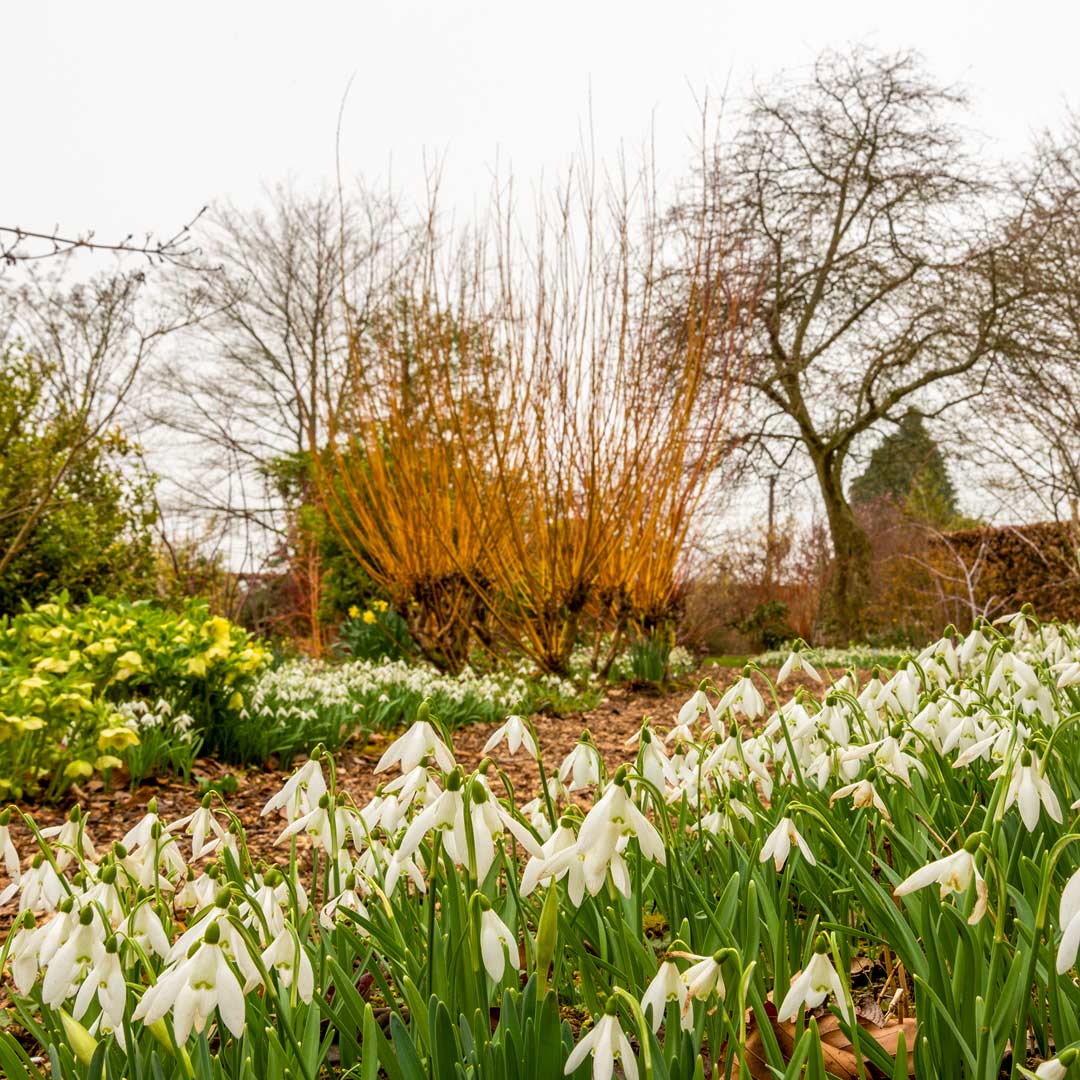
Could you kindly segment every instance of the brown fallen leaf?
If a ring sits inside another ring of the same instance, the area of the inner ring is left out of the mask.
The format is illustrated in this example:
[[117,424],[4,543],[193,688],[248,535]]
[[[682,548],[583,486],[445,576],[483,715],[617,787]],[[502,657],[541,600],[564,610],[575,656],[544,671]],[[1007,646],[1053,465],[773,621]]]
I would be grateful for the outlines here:
[[[859,1074],[858,1063],[851,1040],[840,1027],[838,1019],[831,1013],[817,1019],[825,1068],[829,1074],[843,1080],[858,1080]],[[860,1040],[868,1037],[874,1039],[889,1057],[895,1058],[901,1032],[903,1033],[907,1050],[907,1070],[910,1077],[915,1075],[912,1051],[916,1035],[916,1021],[910,1018],[903,1021],[892,1021],[884,1025],[877,1025],[859,1016]],[[742,1049],[753,1080],[772,1080],[773,1074],[768,1067],[763,1039],[755,1022]],[[795,1026],[793,1022],[780,1023],[775,1016],[775,1011],[767,1005],[767,1015],[785,1063],[791,1059],[795,1046]],[[864,1072],[869,1077],[878,1078],[884,1075],[863,1055]]]

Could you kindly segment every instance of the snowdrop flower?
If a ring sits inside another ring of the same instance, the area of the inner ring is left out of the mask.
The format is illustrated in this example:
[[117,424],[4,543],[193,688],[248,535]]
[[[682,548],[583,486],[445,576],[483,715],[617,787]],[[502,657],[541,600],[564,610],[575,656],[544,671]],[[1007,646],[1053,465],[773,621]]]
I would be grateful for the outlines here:
[[170,943],[157,913],[151,900],[147,899],[137,905],[125,921],[122,933],[126,939],[136,944],[144,951],[164,958],[170,950]]
[[0,903],[6,902],[15,891],[19,892],[19,911],[33,911],[43,913],[50,913],[56,910],[59,903],[68,893],[66,884],[43,854],[39,853],[34,856],[29,868],[21,874],[17,886],[13,882],[0,897]]
[[968,920],[971,925],[978,923],[985,913],[987,905],[987,885],[975,866],[974,855],[965,846],[954,853],[932,862],[912,873],[894,889],[894,896],[904,896],[924,887],[935,883],[940,885],[940,896],[943,900],[949,893],[964,894],[973,881],[976,887],[976,904]]
[[452,856],[459,865],[461,861],[457,857],[458,852],[467,852],[467,841],[464,813],[463,779],[459,770],[455,769],[448,778],[447,787],[432,804],[426,807],[414,818],[398,846],[397,858],[407,858],[412,855],[429,832],[449,827],[451,831],[449,838]]
[[312,837],[326,853],[335,858],[344,844],[349,831],[354,827],[355,816],[336,799],[325,793],[314,808],[290,822],[276,839],[274,844],[279,844],[288,838],[303,832]]
[[615,842],[621,836],[636,836],[643,856],[665,866],[666,858],[663,842],[658,832],[634,803],[629,791],[625,767],[621,767],[601,799],[588,812],[578,834],[578,844],[591,854],[607,848],[614,850]]
[[491,907],[486,897],[479,895],[479,902],[482,909],[480,935],[480,944],[482,959],[488,975],[498,984],[502,980],[508,957],[510,965],[515,971],[520,971],[520,961],[517,938]]
[[520,748],[524,747],[529,756],[536,760],[538,756],[537,746],[525,719],[515,714],[508,717],[503,725],[498,728],[489,738],[483,746],[482,753],[489,754],[501,741],[506,740],[508,753],[513,756]]
[[36,979],[39,967],[39,951],[42,934],[45,927],[36,928],[33,917],[29,912],[20,917],[23,921],[13,938],[8,956],[13,984],[21,995],[28,995]]
[[[527,864],[522,878],[521,893],[528,896],[540,882],[550,880],[558,881],[566,878],[568,898],[575,907],[580,905],[586,890],[585,865],[585,852],[578,846],[574,819],[564,816],[556,830],[542,848],[543,856],[531,858]],[[604,877],[600,874],[601,884]]]
[[20,876],[21,868],[21,861],[16,848],[10,836],[9,828],[11,817],[11,810],[9,809],[0,814],[0,850],[8,877],[17,882]]
[[589,733],[585,731],[574,748],[564,759],[559,768],[558,777],[564,783],[568,781],[567,790],[572,792],[596,785],[600,780],[600,757],[599,752],[591,740]]
[[[456,764],[452,753],[429,722],[425,719],[419,717],[412,725],[407,732],[392,743],[381,757],[374,770],[375,773],[383,772],[395,764],[399,765],[402,772],[409,772],[418,765],[427,757],[433,756],[440,769],[445,773],[452,771]],[[419,710],[417,716],[426,715],[426,710]]]
[[105,958],[105,928],[95,907],[84,907],[79,914],[77,926],[46,963],[42,991],[42,1002],[53,1008],[58,1007],[85,982],[88,972]]
[[1064,1051],[1057,1057],[1041,1063],[1035,1071],[1035,1076],[1040,1080],[1064,1080],[1078,1056],[1078,1050],[1073,1046]]
[[646,989],[641,1000],[642,1012],[648,1017],[651,1009],[650,1023],[654,1033],[658,1032],[664,1018],[666,1004],[671,1001],[677,1001],[680,1009],[680,1027],[688,1031],[693,1029],[693,1012],[687,1007],[688,997],[687,982],[675,964],[670,961],[663,961],[660,966],[657,973]]
[[741,678],[734,683],[724,694],[719,701],[713,714],[715,716],[722,714],[729,709],[734,713],[742,715],[752,721],[765,713],[765,701],[751,679],[749,668],[745,668]]
[[[541,846],[525,825],[518,821],[496,800],[481,777],[472,781],[469,815],[472,824],[477,878],[483,880],[495,859],[497,840],[501,838],[504,831],[508,832],[518,841],[528,854],[535,856],[541,854]],[[467,852],[467,847],[454,853],[463,859]]]
[[661,747],[648,728],[642,727],[640,734],[641,748],[639,752],[640,770],[645,779],[663,793],[669,784],[675,784],[676,776],[670,760],[664,753]]
[[178,829],[185,829],[187,834],[192,838],[192,860],[199,860],[205,855],[213,853],[220,845],[222,840],[226,835],[226,831],[220,824],[210,808],[213,796],[207,793],[199,809],[175,822],[169,827],[170,831]]
[[827,954],[827,946],[823,938],[819,938],[812,958],[806,969],[799,973],[793,981],[777,1012],[777,1018],[781,1021],[794,1020],[802,1006],[812,1009],[818,1008],[831,992],[838,1008],[846,1020],[850,1019],[842,985],[835,969]]
[[243,1034],[245,1027],[245,997],[243,987],[230,965],[220,942],[219,922],[214,921],[207,929],[201,943],[188,955],[170,965],[145,992],[132,1016],[150,1026],[172,1009],[176,1043],[182,1047],[193,1030],[198,1034],[203,1031],[210,1016],[216,1009],[225,1027],[238,1039]]
[[160,836],[163,831],[167,831],[166,826],[157,813],[157,798],[150,800],[147,804],[147,812],[121,839],[120,843],[129,851],[149,845]]
[[[56,838],[52,848],[57,867],[62,870],[72,863],[78,855],[89,860],[96,860],[97,854],[88,833],[81,825],[81,810],[76,805],[63,825],[40,829],[41,837],[48,839]],[[7,849],[5,845],[5,861],[7,858]],[[5,826],[4,830],[5,838],[7,830]]]
[[[403,874],[411,881],[418,892],[425,893],[427,887],[421,867],[415,854],[403,856],[400,851],[383,860],[386,870],[382,886],[383,891],[388,897],[392,894]],[[379,875],[377,868],[368,864],[368,860],[373,858],[375,851],[373,846],[362,856],[358,863],[358,870],[372,880],[377,880]]]
[[321,798],[327,791],[319,760],[315,758],[311,758],[296,771],[285,783],[279,792],[269,799],[259,815],[264,817],[275,810],[281,810],[283,814],[290,822],[307,813],[318,804]]
[[287,927],[280,931],[271,943],[262,953],[262,961],[265,966],[276,970],[283,986],[288,987],[295,985],[298,997],[305,1003],[311,1003],[314,989],[314,979],[312,966],[307,952],[301,944],[295,932],[291,928]]
[[1057,955],[1056,968],[1058,974],[1063,974],[1074,965],[1080,941],[1080,869],[1069,878],[1062,891],[1059,912],[1059,923],[1063,932]]
[[524,804],[520,809],[521,814],[529,823],[533,830],[540,837],[541,841],[546,841],[552,834],[552,827],[547,815],[545,802],[538,796]]
[[[1040,805],[1044,808],[1051,819],[1060,824],[1063,818],[1059,802],[1051,786],[1042,774],[1039,759],[1026,747],[1017,757],[1000,813],[1004,814],[1015,802],[1018,806],[1022,821],[1029,832],[1034,830],[1040,815]],[[1003,765],[990,774],[990,779],[995,779],[1003,773],[1005,766]]]
[[711,709],[706,695],[700,687],[681,707],[677,716],[675,725],[668,734],[665,741],[671,741],[674,737],[688,742],[694,740],[693,726],[702,714],[709,713],[711,719]]
[[703,1000],[715,992],[722,998],[726,993],[721,964],[727,950],[721,950],[711,956],[696,956],[688,953],[686,957],[697,961],[683,973],[682,977],[687,986],[687,999],[683,1004],[683,1026],[691,1011],[691,1001],[696,1000]]
[[795,649],[788,656],[781,667],[777,677],[777,685],[782,685],[790,676],[793,672],[801,670],[817,683],[822,683],[821,677],[799,649]]
[[593,1056],[592,1080],[610,1080],[614,1073],[614,1061],[619,1060],[626,1080],[638,1080],[637,1066],[630,1043],[619,1025],[614,998],[608,1000],[605,1015],[580,1040],[568,1058],[564,1070],[566,1076],[573,1074],[589,1055]]
[[79,1020],[83,1017],[93,1001],[97,1000],[101,1008],[101,1014],[110,1030],[114,1031],[122,1029],[126,997],[126,985],[125,976],[119,961],[117,940],[114,936],[104,947],[87,973],[78,991],[72,1012],[75,1019]]
[[816,860],[807,844],[790,819],[785,817],[779,821],[766,840],[759,857],[762,862],[773,859],[775,868],[778,872],[783,869],[794,843],[811,865],[816,865]]
[[886,821],[892,821],[888,810],[870,779],[865,778],[837,789],[830,798],[830,806],[838,800],[850,796],[854,808],[865,808],[872,807],[878,811]]
[[[353,911],[366,920],[370,917],[361,895],[362,886],[355,874],[347,877],[343,891],[327,903],[320,911],[320,924],[328,930],[334,928],[336,912],[340,909]],[[366,930],[360,927],[356,927],[361,934],[366,934]]]

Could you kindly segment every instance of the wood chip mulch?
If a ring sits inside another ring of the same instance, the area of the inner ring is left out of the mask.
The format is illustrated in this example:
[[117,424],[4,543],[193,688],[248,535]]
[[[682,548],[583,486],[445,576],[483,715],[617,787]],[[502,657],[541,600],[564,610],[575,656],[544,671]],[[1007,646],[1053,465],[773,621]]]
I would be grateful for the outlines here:
[[[21,805],[41,828],[61,823],[76,802],[88,816],[88,831],[99,850],[120,839],[142,817],[150,800],[156,798],[158,814],[169,822],[195,811],[201,802],[197,780],[219,781],[228,776],[236,777],[237,790],[224,798],[245,827],[252,857],[278,863],[288,862],[288,847],[274,845],[284,823],[277,814],[260,818],[262,808],[291,772],[268,767],[248,769],[225,765],[211,759],[198,759],[192,783],[175,777],[160,777],[133,790],[115,787],[106,792],[99,781],[69,790],[65,802],[55,805]],[[634,759],[637,750],[624,745],[639,729],[646,715],[661,734],[675,723],[677,713],[702,678],[709,676],[721,690],[739,676],[739,671],[709,666],[667,691],[613,687],[595,709],[583,714],[533,717],[548,773],[555,771],[587,727],[610,769]],[[397,733],[371,736],[361,748],[344,748],[335,755],[339,789],[347,790],[360,806],[373,794],[379,779],[371,772],[383,750]],[[536,765],[523,750],[511,757],[503,743],[489,755],[511,780],[518,804],[540,792]],[[482,748],[497,724],[475,723],[456,730],[452,744],[458,762],[467,770],[475,769],[483,757]],[[32,855],[34,847],[25,827],[17,819],[12,821],[12,836],[25,861]],[[0,931],[7,928],[17,909],[14,902],[0,909]],[[793,693],[801,674],[784,687],[785,695]],[[759,686],[768,701],[766,685],[762,679]],[[814,684],[803,682],[811,690],[821,691]]]

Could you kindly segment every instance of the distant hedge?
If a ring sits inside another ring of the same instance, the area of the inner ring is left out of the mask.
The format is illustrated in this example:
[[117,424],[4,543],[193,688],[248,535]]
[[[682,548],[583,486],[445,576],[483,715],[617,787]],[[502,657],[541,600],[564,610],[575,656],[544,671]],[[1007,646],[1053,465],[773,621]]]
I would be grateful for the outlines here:
[[[1044,620],[1080,621],[1080,565],[1077,560],[1080,547],[1080,529],[1068,522],[1046,522],[1019,526],[981,527],[945,534],[944,538],[931,540],[931,560],[954,572],[960,561],[972,568],[983,557],[974,585],[977,604],[992,606],[994,614],[1013,611],[1029,602]],[[948,590],[955,595],[960,587],[954,584]]]

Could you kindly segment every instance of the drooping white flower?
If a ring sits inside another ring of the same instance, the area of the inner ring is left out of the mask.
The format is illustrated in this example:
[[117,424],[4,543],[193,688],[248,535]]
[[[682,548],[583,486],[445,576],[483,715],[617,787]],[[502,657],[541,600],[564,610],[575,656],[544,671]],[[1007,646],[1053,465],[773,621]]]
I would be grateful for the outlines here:
[[568,891],[571,901],[575,906],[579,905],[584,894],[583,857],[578,859],[577,838],[572,819],[564,816],[550,838],[541,847],[540,854],[529,859],[523,873],[520,890],[522,896],[529,895],[540,882],[553,878],[557,880],[569,874],[570,878],[567,884]]
[[822,679],[801,650],[795,650],[790,653],[781,667],[777,676],[777,685],[782,685],[790,676],[793,672],[801,670],[817,683],[821,683]]
[[620,1062],[626,1080],[638,1080],[637,1064],[629,1041],[621,1029],[612,1004],[608,1012],[581,1038],[568,1058],[564,1070],[564,1075],[569,1076],[582,1064],[589,1055],[593,1056],[593,1080],[611,1080],[616,1059]]
[[813,1009],[818,1008],[829,994],[833,994],[837,1006],[845,1019],[851,1019],[840,979],[823,945],[819,943],[807,967],[794,979],[777,1012],[777,1017],[781,1022],[795,1019],[801,1006]]
[[713,715],[718,716],[728,710],[737,715],[741,714],[752,721],[765,713],[765,701],[751,679],[749,670],[745,670],[742,677],[735,682],[722,696],[715,709]]
[[114,1031],[122,1028],[127,992],[124,972],[119,959],[115,937],[102,950],[86,974],[78,991],[72,1012],[75,1019],[80,1020],[96,998],[108,1027]]
[[259,816],[265,816],[274,811],[280,809],[289,822],[308,813],[316,806],[327,790],[320,763],[317,759],[309,759],[306,763],[293,773],[278,792],[268,800]]
[[881,798],[872,782],[865,778],[837,789],[830,798],[830,807],[835,801],[851,796],[853,807],[860,808],[867,808],[872,807],[878,811],[886,821],[891,821],[887,807]]
[[214,852],[220,845],[222,840],[226,835],[226,831],[218,821],[211,808],[210,803],[211,796],[208,795],[197,810],[173,823],[169,826],[170,831],[184,829],[192,840],[192,859],[197,860]]
[[536,760],[538,755],[537,747],[526,720],[520,716],[515,714],[509,716],[504,723],[489,738],[484,744],[482,753],[489,754],[501,741],[506,740],[508,753],[512,756],[520,749],[524,747],[529,756]]
[[131,911],[120,932],[126,939],[135,943],[148,954],[155,954],[163,958],[167,955],[171,947],[166,933],[151,900],[147,899],[139,904]]
[[[1016,758],[1001,810],[1003,814],[1015,803],[1018,807],[1022,821],[1029,832],[1033,831],[1038,822],[1041,806],[1054,821],[1060,824],[1063,820],[1062,812],[1057,797],[1049,783],[1042,774],[1041,765],[1038,758],[1025,747]],[[989,776],[994,780],[1001,775],[1006,766],[1002,765]]]
[[407,731],[390,745],[380,758],[374,770],[375,773],[381,773],[397,763],[402,772],[409,772],[422,762],[424,758],[433,756],[438,766],[443,772],[448,773],[454,769],[455,761],[452,753],[440,737],[429,721],[418,718]]
[[297,994],[301,1001],[309,1004],[312,999],[314,988],[314,977],[311,962],[307,952],[294,931],[286,926],[262,953],[262,962],[267,967],[276,970],[283,986],[288,987],[295,985]]
[[656,974],[647,987],[641,999],[641,1006],[643,1013],[649,1020],[654,1034],[658,1031],[664,1019],[666,1004],[671,1001],[677,1001],[680,1009],[680,1026],[686,1031],[693,1030],[693,1018],[692,1011],[686,1008],[688,997],[688,991],[686,979],[673,962],[665,960],[661,964]]
[[520,962],[517,939],[495,911],[488,906],[482,911],[481,918],[480,940],[481,954],[485,968],[489,976],[497,983],[502,981],[508,957],[510,965],[515,971],[520,971]]
[[564,759],[560,766],[558,773],[558,778],[566,784],[568,791],[576,791],[598,784],[600,780],[600,754],[586,731],[574,748]]
[[1058,948],[1056,963],[1057,974],[1063,974],[1075,964],[1077,952],[1080,945],[1080,870],[1076,870],[1069,879],[1062,891],[1059,912],[1059,924],[1062,930],[1062,938]]
[[178,1045],[183,1046],[191,1032],[202,1033],[211,1014],[216,1010],[226,1028],[239,1039],[245,1028],[245,997],[242,985],[230,966],[227,954],[211,932],[191,953],[174,962],[162,972],[156,983],[148,988],[134,1011],[133,1017],[151,1025],[172,1009],[175,1037]]
[[694,740],[693,728],[702,714],[711,712],[708,699],[704,691],[699,688],[681,707],[677,716],[675,725],[666,737],[666,742],[674,738],[689,742]]
[[784,816],[777,824],[766,839],[759,857],[760,861],[765,862],[771,858],[777,871],[782,870],[790,853],[793,844],[797,846],[806,860],[812,865],[816,865],[816,860],[808,845],[791,820]]
[[657,830],[638,808],[630,795],[628,783],[618,773],[601,798],[587,813],[578,835],[578,844],[591,854],[597,850],[615,849],[614,841],[623,836],[635,836],[644,856],[664,866],[667,861],[663,842]]
[[81,910],[77,924],[72,932],[51,957],[43,961],[45,973],[42,985],[42,1002],[53,1008],[58,1007],[84,984],[88,972],[99,965],[105,955],[105,937],[106,931],[96,908],[86,907]]
[[20,876],[21,862],[16,848],[10,836],[9,823],[0,824],[0,848],[5,868],[8,876],[13,882],[17,882]]
[[987,905],[987,885],[975,865],[974,856],[963,847],[954,853],[925,865],[910,875],[894,888],[894,896],[904,896],[924,887],[935,883],[940,885],[940,895],[943,900],[950,893],[964,894],[974,881],[976,888],[976,903],[968,920],[970,924],[975,925],[985,913]]
[[683,973],[682,977],[687,986],[687,998],[683,1003],[683,1027],[689,1017],[692,1025],[691,1004],[693,1000],[704,1000],[716,992],[721,998],[726,994],[721,965],[722,954],[718,953],[711,956],[690,957],[697,961]]
[[[57,867],[62,870],[69,866],[78,856],[90,860],[96,859],[97,855],[89,834],[81,822],[81,814],[77,806],[62,825],[45,828],[40,830],[42,838],[53,840],[52,849]],[[5,845],[5,859],[7,859],[7,845]],[[6,835],[7,828],[0,826]]]
[[[331,899],[320,911],[320,923],[327,929],[333,929],[336,921],[336,914],[339,909],[352,911],[366,919],[370,917],[363,899],[362,892],[363,888],[361,880],[353,874],[346,878],[345,887],[339,894]],[[356,927],[361,934],[367,933],[363,928]],[[393,891],[389,888],[387,894]]]

